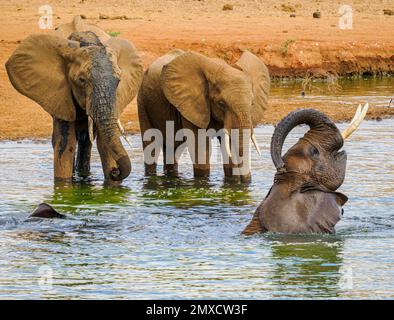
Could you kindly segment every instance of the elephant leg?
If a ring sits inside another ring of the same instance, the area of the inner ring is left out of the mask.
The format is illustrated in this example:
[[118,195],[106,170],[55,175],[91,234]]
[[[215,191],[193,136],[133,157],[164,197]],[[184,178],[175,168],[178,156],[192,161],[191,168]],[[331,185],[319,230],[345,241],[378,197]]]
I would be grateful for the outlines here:
[[87,118],[80,122],[82,123],[77,123],[76,134],[78,145],[76,161],[76,171],[80,176],[85,177],[90,174],[90,163],[92,144],[89,137]]
[[[225,160],[228,160],[223,162],[223,168],[225,179],[226,181],[231,182],[241,182],[241,181],[246,183],[250,182],[250,174],[247,176],[234,175],[234,170],[239,166],[236,164],[234,164],[231,157]],[[223,142],[220,136],[218,139],[221,145],[222,145]]]
[[164,172],[166,175],[173,176],[178,176],[178,159],[174,158],[174,163],[170,164],[167,163],[165,155],[166,155],[166,147],[167,146],[163,145],[163,156],[164,168]]
[[[146,149],[152,142],[147,141],[143,141],[144,159],[145,176],[153,176],[157,174],[157,163],[155,160],[154,163],[147,163],[147,160],[145,155]],[[155,148],[154,150],[152,150],[150,155],[148,156],[155,159],[156,159],[158,155],[157,154],[156,155],[157,151]]]
[[[234,171],[233,169],[237,167],[232,161],[231,157],[227,157],[229,158],[224,161],[223,162],[223,168],[225,179],[226,180],[230,182],[236,182],[240,181],[240,177],[235,175],[234,176]],[[219,135],[218,139],[221,145],[224,143]],[[223,159],[224,160],[226,158],[222,157]]]
[[[145,132],[148,130],[153,128],[153,127],[149,118],[146,112],[143,102],[141,101],[142,99],[139,94],[137,103],[138,109],[138,113],[140,128],[142,142],[144,154],[144,161],[145,175],[148,176],[156,175],[157,173],[157,162],[152,163],[148,163],[145,152],[146,152],[146,148],[153,142],[149,141],[144,141],[143,137]],[[154,148],[149,156],[150,157],[157,159],[157,153],[156,155],[157,150],[155,149]]]
[[193,166],[193,171],[194,177],[209,177],[210,173],[210,138],[208,137],[205,138],[205,146],[198,144],[203,141],[198,141],[198,129],[200,129],[184,118],[182,116],[182,124],[184,128],[192,131],[194,135],[194,145],[188,144],[189,153],[194,153]]
[[53,125],[52,144],[54,152],[54,176],[55,180],[60,181],[64,181],[71,180],[73,175],[74,167],[74,157],[75,155],[76,143],[75,122],[70,122],[57,119],[53,117]]

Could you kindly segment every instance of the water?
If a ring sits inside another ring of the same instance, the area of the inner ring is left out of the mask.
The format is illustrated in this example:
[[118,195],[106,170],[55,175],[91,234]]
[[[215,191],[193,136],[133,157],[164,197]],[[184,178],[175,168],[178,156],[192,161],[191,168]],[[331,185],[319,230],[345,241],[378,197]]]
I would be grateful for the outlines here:
[[[137,299],[158,298],[241,298],[254,299],[277,298],[394,298],[394,164],[393,160],[394,120],[386,120],[379,122],[365,122],[345,145],[348,155],[347,178],[340,190],[349,197],[343,219],[337,226],[337,235],[315,236],[261,234],[247,237],[240,234],[250,220],[254,210],[264,197],[272,182],[274,169],[268,153],[273,126],[261,126],[255,131],[263,153],[262,157],[252,152],[253,181],[248,187],[224,184],[220,161],[214,162],[209,181],[193,179],[189,160],[186,155],[181,160],[179,180],[162,176],[147,178],[143,176],[141,144],[139,135],[131,136],[133,172],[120,188],[105,187],[97,150],[93,149],[92,176],[89,181],[81,181],[71,186],[53,185],[52,152],[50,141],[34,142],[28,140],[0,143],[0,298],[58,299],[87,298],[133,298]],[[69,217],[65,220],[26,219],[30,212],[42,201],[53,204],[55,208]],[[293,144],[306,128],[296,128],[286,143],[287,147]]]
[[324,82],[316,80],[312,83],[312,87],[306,87],[305,97],[301,97],[302,85],[302,80],[273,81],[271,95],[271,99],[284,99],[297,102],[305,102],[309,103],[316,102],[324,102],[329,101],[342,104],[353,105],[353,106],[363,102],[369,102],[374,106],[388,106],[390,99],[394,97],[394,77],[377,78],[367,77],[368,78],[351,79],[339,79],[336,87],[328,82]]

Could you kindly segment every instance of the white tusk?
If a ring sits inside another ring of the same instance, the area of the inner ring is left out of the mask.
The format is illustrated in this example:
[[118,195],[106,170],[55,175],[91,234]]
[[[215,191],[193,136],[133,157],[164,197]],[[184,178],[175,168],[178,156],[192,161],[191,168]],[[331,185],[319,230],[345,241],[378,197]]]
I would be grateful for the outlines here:
[[92,144],[93,144],[94,140],[94,124],[93,120],[89,115],[88,118],[88,129],[89,139]]
[[362,107],[360,103],[359,106],[358,106],[355,114],[349,125],[350,126],[352,125],[355,120],[356,119],[360,116],[362,109]]
[[123,127],[120,121],[120,119],[118,119],[117,124],[122,136],[127,143],[130,147],[131,149],[132,147],[131,142],[130,142],[125,134],[124,128]]
[[369,107],[369,104],[367,102],[362,109],[360,104],[359,106],[354,117],[347,128],[341,133],[344,140],[348,138],[359,126],[366,115]]
[[227,131],[228,130],[225,130],[224,139],[225,150],[227,154],[229,157],[230,159],[231,157],[231,152],[230,141],[230,137]]
[[118,119],[117,124],[120,131],[123,136],[124,133],[124,129],[120,121],[120,119]]
[[258,145],[256,137],[254,134],[255,133],[252,133],[251,138],[252,141],[254,146],[256,149],[257,153],[261,156],[261,151]]

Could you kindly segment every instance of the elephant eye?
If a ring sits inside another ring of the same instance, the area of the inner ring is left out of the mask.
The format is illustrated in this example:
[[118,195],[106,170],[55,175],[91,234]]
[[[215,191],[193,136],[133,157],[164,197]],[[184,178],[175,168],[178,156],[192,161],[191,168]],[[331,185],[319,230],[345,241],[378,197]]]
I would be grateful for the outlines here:
[[320,153],[319,152],[319,151],[316,147],[312,146],[311,151],[311,155],[314,157],[318,157]]
[[78,81],[77,79],[79,85],[84,86],[86,83],[86,79],[82,76],[78,77]]
[[227,107],[226,106],[226,105],[225,101],[221,100],[220,100],[217,102],[218,106],[219,106],[223,108]]

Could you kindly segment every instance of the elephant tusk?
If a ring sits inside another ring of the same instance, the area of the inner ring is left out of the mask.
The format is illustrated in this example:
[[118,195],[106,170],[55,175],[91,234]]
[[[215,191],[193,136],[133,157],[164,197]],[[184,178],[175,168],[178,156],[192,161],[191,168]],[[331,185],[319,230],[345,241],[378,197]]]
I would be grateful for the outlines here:
[[230,158],[231,158],[231,154],[230,139],[229,133],[225,129],[224,140],[225,150],[226,152],[229,157]]
[[347,128],[341,133],[342,136],[345,141],[357,128],[358,128],[365,117],[367,113],[369,106],[367,102],[362,108],[360,103],[354,117]]
[[120,119],[118,119],[117,124],[120,131],[123,136],[125,132],[123,127],[120,121]]
[[132,147],[131,143],[125,134],[125,131],[120,121],[120,119],[118,119],[117,124],[122,136],[127,143],[130,147],[131,149]]
[[360,118],[360,116],[362,109],[361,104],[358,105],[360,106],[358,106],[355,114],[353,118],[350,122],[348,127],[352,126],[355,121],[359,116]]
[[254,146],[255,147],[257,152],[259,155],[260,157],[261,155],[261,151],[258,145],[258,143],[256,137],[254,133],[252,133],[251,138],[252,141]]
[[93,120],[89,115],[88,118],[88,129],[89,139],[92,144],[93,144],[94,140],[94,124]]

